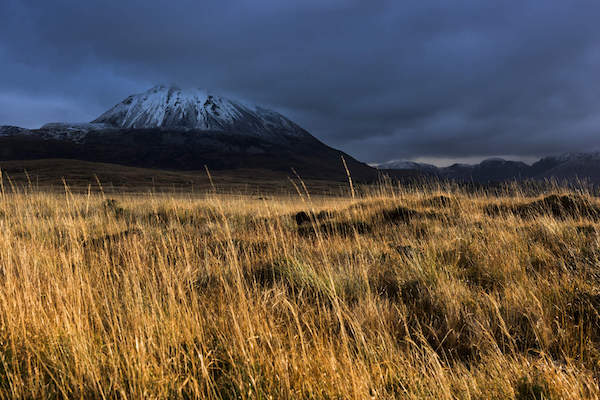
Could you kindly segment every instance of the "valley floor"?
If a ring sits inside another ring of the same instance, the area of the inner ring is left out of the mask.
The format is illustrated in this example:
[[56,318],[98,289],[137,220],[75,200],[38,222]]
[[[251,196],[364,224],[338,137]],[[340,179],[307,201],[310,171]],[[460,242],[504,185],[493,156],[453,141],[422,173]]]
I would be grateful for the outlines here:
[[404,189],[380,187],[351,196],[310,197],[301,186],[296,196],[253,196],[229,194],[81,194],[34,191],[0,194],[0,398],[384,398],[488,399],[599,398],[600,369],[600,201],[586,193],[558,191],[529,197],[514,187],[505,194],[466,193],[457,189]]
[[[72,193],[93,193],[138,194],[142,193],[199,194],[215,189],[220,193],[256,195],[267,193],[283,195],[297,194],[297,189],[290,182],[289,177],[295,177],[292,171],[275,171],[263,169],[241,169],[209,171],[205,170],[197,171],[163,170],[67,159],[42,159],[36,160],[0,161],[0,182],[6,191],[35,190],[39,191],[65,193],[65,184]],[[312,193],[341,194],[340,188],[348,186],[346,182],[310,179],[305,181],[311,188]]]

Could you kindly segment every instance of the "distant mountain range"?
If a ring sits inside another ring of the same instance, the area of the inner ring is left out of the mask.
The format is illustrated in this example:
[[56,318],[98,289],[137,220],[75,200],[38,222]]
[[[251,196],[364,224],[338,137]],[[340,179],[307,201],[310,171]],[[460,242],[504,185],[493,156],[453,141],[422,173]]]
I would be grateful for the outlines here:
[[358,179],[373,180],[378,175],[376,170],[344,153],[326,145],[283,115],[263,107],[228,99],[199,89],[183,90],[177,87],[160,85],[142,93],[128,97],[89,123],[49,123],[38,129],[26,129],[9,126],[0,126],[0,160],[29,160],[53,158],[73,159],[141,167],[180,170],[202,170],[206,166],[211,169],[247,169],[258,168],[291,172],[292,167],[303,177],[330,179],[344,179],[346,175],[342,161],[343,156],[352,174]]
[[498,158],[487,159],[478,164],[471,165],[465,164],[455,164],[448,167],[437,167],[433,165],[406,161],[391,161],[375,165],[379,169],[392,173],[396,171],[409,171],[418,172],[425,175],[446,179],[484,183],[529,179],[537,180],[548,179],[555,179],[559,181],[572,181],[576,179],[586,180],[592,183],[600,183],[600,151],[590,153],[567,153],[557,156],[545,157],[530,165],[520,161],[511,161]]

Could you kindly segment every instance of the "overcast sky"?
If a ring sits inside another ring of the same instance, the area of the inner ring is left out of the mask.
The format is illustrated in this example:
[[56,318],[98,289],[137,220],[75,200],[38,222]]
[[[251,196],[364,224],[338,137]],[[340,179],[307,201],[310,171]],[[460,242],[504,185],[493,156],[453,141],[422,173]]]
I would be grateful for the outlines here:
[[200,87],[268,106],[290,117],[326,143],[369,163],[394,159],[414,159],[445,164],[457,160],[471,160],[500,155],[527,160],[554,153],[600,149],[600,0],[439,1],[261,0],[126,0],[0,0],[0,123],[34,128],[50,121],[90,121],[131,93],[139,93],[158,83],[175,83],[182,87]]

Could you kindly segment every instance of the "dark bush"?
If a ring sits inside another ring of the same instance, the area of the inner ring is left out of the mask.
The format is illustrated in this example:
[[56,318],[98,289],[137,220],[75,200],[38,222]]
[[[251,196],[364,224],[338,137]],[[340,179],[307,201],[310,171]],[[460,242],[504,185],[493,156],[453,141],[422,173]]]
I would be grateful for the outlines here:
[[423,213],[404,207],[400,206],[395,208],[383,210],[381,213],[381,217],[384,222],[395,223],[405,223],[410,222],[410,220],[416,217],[421,217]]
[[532,218],[541,215],[546,215],[561,219],[568,218],[574,218],[585,217],[597,220],[600,216],[600,208],[590,203],[587,199],[582,196],[570,194],[568,195],[560,195],[554,194],[535,201],[513,205],[501,204],[491,204],[484,207],[484,212],[491,216],[513,214],[523,218]]
[[401,290],[399,281],[397,276],[392,270],[388,269],[384,269],[383,271],[378,273],[374,276],[370,278],[370,284],[372,291],[374,291],[376,295],[384,297],[392,301],[396,301],[400,299],[401,295]]
[[112,199],[107,199],[103,202],[102,207],[107,215],[109,215],[113,216],[117,218],[123,217],[125,215],[125,211],[119,204],[116,200]]
[[294,217],[297,225],[299,226],[310,223],[313,221],[320,221],[332,218],[335,216],[335,212],[327,210],[323,210],[316,214],[310,213],[312,212],[301,211],[295,214]]
[[315,236],[318,232],[326,236],[350,236],[356,234],[363,234],[371,232],[371,226],[365,222],[361,221],[337,222],[332,221],[319,224],[316,227],[312,225],[303,225],[298,228],[298,233],[302,236]]
[[516,400],[547,400],[551,398],[549,393],[545,385],[541,383],[537,382],[532,382],[529,378],[525,377],[517,382],[516,389]]
[[113,234],[108,234],[103,236],[90,239],[84,242],[84,247],[101,247],[105,245],[111,245],[116,243],[130,236],[137,234],[141,234],[141,231],[138,229],[132,228]]
[[311,221],[311,219],[308,213],[303,211],[296,213],[295,216],[295,220],[298,226],[302,225],[306,223],[310,223]]
[[454,198],[444,195],[439,195],[423,200],[421,204],[427,207],[434,207],[441,208],[453,206],[457,205],[458,201]]

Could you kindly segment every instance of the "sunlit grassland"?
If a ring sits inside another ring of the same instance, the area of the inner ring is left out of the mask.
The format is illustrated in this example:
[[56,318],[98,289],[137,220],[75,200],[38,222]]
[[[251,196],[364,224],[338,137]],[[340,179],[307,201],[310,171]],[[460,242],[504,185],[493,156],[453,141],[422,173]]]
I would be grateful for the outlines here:
[[0,195],[0,396],[4,398],[390,398],[489,399],[598,398],[600,371],[600,294],[599,201],[584,192],[554,190],[564,197],[530,196],[514,188],[504,194],[471,193],[455,188],[428,187],[408,189],[381,187],[346,196],[310,197],[299,184],[298,196],[175,195],[143,194],[137,195],[49,193],[35,190]]

